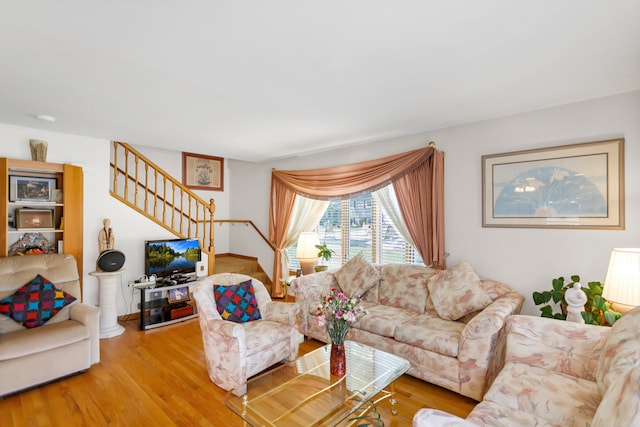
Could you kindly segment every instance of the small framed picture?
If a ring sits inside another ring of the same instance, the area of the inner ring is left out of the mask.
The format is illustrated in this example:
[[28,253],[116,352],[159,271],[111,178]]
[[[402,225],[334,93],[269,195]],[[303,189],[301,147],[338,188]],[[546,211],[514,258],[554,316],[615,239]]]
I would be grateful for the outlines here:
[[56,189],[57,181],[55,178],[45,178],[25,176],[17,176],[13,175],[9,177],[9,201],[14,202],[51,202],[52,198],[52,192]]
[[182,152],[183,164],[183,184],[189,188],[194,189],[220,191],[224,191],[224,159],[220,157],[209,156],[192,153]]
[[189,301],[190,300],[189,287],[185,286],[168,290],[168,301],[172,304]]
[[16,225],[18,230],[29,229],[54,229],[53,218],[53,210],[45,209],[16,209]]

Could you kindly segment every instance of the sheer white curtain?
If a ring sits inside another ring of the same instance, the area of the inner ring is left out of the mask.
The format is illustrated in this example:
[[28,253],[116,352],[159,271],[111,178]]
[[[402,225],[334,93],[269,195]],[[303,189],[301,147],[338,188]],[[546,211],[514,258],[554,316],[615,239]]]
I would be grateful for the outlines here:
[[329,204],[329,201],[320,200],[316,200],[297,195],[295,200],[289,228],[286,237],[284,247],[281,251],[282,269],[283,272],[288,272],[290,261],[289,255],[287,249],[296,243],[300,233],[304,231],[313,231],[320,219],[324,214]]
[[395,230],[397,232],[410,244],[415,248],[415,245],[412,240],[409,232],[400,210],[394,190],[393,185],[389,185],[371,193],[373,196],[378,204],[379,204],[390,219]]

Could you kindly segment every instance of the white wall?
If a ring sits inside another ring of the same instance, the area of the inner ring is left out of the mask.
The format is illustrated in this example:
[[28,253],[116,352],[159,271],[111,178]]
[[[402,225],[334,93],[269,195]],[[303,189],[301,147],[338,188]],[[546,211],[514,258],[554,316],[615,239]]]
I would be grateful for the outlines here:
[[[19,159],[30,159],[29,139],[40,139],[48,142],[48,150],[47,161],[57,163],[72,163],[84,167],[84,225],[83,300],[89,304],[98,305],[98,279],[88,274],[96,269],[96,262],[98,255],[97,236],[104,218],[110,218],[115,235],[115,247],[126,255],[126,260],[117,302],[119,316],[137,311],[138,293],[126,284],[144,274],[144,240],[174,238],[174,236],[156,224],[147,220],[109,195],[109,167],[111,143],[105,140],[22,127],[0,124],[0,156]],[[158,150],[145,147],[135,147],[146,156],[179,179],[181,178],[181,151]],[[225,218],[229,211],[229,190],[222,192],[203,191],[198,194],[206,200],[213,197],[216,201],[218,218]],[[223,231],[216,234],[215,242],[218,252],[228,252],[228,233]],[[228,172],[225,170],[225,179],[228,183]]]
[[[512,285],[526,297],[525,313],[538,314],[530,299],[533,290],[548,289],[553,277],[580,274],[584,281],[604,280],[610,251],[614,247],[640,247],[640,169],[636,165],[640,152],[640,91],[627,94],[558,107],[472,124],[381,141],[327,152],[256,164],[231,160],[225,160],[225,192],[200,192],[204,200],[216,199],[216,219],[250,219],[266,236],[268,232],[268,211],[271,168],[300,169],[338,165],[376,158],[424,146],[431,140],[436,140],[439,149],[446,152],[445,180],[446,250],[451,253],[448,263],[453,265],[462,260],[469,260],[480,274]],[[626,231],[481,228],[481,155],[599,140],[625,137],[626,189]],[[118,314],[134,313],[138,297],[125,283],[143,275],[143,240],[172,237],[168,232],[129,209],[109,196],[109,174],[110,142],[93,138],[0,124],[0,157],[30,159],[28,139],[43,139],[49,142],[48,162],[81,164],[85,170],[84,219],[84,300],[94,305],[98,302],[97,279],[87,274],[95,269],[97,254],[97,234],[104,218],[110,218],[116,234],[116,248],[127,256],[122,288],[118,297]],[[224,225],[216,228],[215,244],[217,253],[231,252],[258,257],[261,264],[270,275],[274,254],[250,227]],[[137,147],[146,157],[181,178],[181,152]]]
[[[604,280],[611,249],[615,247],[640,247],[640,168],[636,167],[640,154],[640,91],[626,94],[541,110],[498,119],[392,139],[349,148],[255,165],[243,162],[231,162],[232,197],[231,216],[252,219],[266,233],[268,229],[268,211],[271,168],[286,169],[301,169],[351,163],[380,157],[425,146],[431,140],[436,141],[439,149],[446,152],[445,169],[445,240],[449,267],[463,260],[469,260],[480,275],[505,282],[515,287],[526,299],[523,313],[540,314],[531,299],[532,291],[550,288],[553,277],[579,274],[584,282]],[[483,228],[481,218],[481,155],[625,137],[626,229],[618,231],[493,228]],[[232,251],[242,253],[250,248],[243,236],[232,230],[230,245]],[[274,261],[267,249],[254,249],[261,251],[261,262]]]

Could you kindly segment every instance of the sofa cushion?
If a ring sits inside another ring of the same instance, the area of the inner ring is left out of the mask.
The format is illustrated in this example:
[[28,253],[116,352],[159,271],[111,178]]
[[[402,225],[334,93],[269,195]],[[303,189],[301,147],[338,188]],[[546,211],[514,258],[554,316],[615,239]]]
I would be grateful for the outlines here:
[[433,304],[440,317],[447,320],[456,320],[468,314],[481,309],[491,304],[492,300],[482,287],[480,279],[468,262],[463,262],[447,270],[441,271],[430,278],[427,284]]
[[27,328],[32,328],[44,325],[48,321],[54,316],[63,308],[76,300],[75,297],[55,287],[49,280],[38,274],[36,277],[19,289],[12,295],[0,301],[0,313],[13,319]]
[[334,273],[336,280],[344,294],[351,298],[359,298],[370,288],[378,284],[380,280],[380,274],[376,268],[367,260],[361,252],[346,263],[337,271]]
[[84,340],[89,340],[91,337],[91,331],[89,327],[75,320],[67,320],[69,321],[60,322],[53,324],[48,323],[42,327],[29,329],[13,334],[6,335],[0,338],[0,361],[23,357],[29,355],[40,352],[45,352],[49,350],[78,342]]
[[395,264],[388,264],[382,266],[380,270],[381,274],[380,284],[378,288],[378,302],[385,305],[406,309],[421,314],[425,312],[425,307],[428,295],[427,280],[438,271],[427,267],[417,265]]
[[546,420],[549,425],[588,427],[596,412],[600,399],[600,394],[596,383],[591,381],[522,363],[508,362],[504,367],[484,397],[484,401],[492,402],[515,411],[523,412],[537,418]]
[[226,320],[238,323],[247,322],[260,319],[261,315],[258,306],[253,285],[251,279],[236,285],[227,286],[214,284],[214,297],[217,309],[221,317]]
[[397,327],[410,321],[418,315],[416,313],[398,308],[376,304],[361,302],[368,314],[354,323],[352,327],[379,335],[392,338],[394,335]]
[[[490,426],[513,427],[566,427],[565,425],[518,410],[503,406],[499,404],[485,400],[476,405],[473,410],[465,420],[475,426]],[[457,426],[457,424],[452,425]]]
[[397,326],[394,336],[396,341],[404,343],[426,350],[451,357],[457,357],[462,329],[466,326],[463,323],[444,320],[432,314],[422,314],[401,325]]
[[600,355],[596,376],[596,380],[603,396],[607,393],[608,388],[614,384],[619,383],[626,376],[628,372],[640,365],[640,330],[637,328],[640,323],[640,306],[628,312],[617,321],[612,328],[604,344],[603,350]]

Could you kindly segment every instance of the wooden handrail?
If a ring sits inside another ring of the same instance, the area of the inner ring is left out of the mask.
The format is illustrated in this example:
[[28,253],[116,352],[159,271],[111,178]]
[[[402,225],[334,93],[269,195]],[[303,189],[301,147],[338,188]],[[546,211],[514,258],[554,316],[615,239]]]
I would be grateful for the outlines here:
[[264,241],[268,245],[275,251],[277,249],[264,235],[251,220],[216,220],[214,219],[213,223],[220,223],[218,224],[227,223],[241,223],[246,225],[247,226],[251,225],[253,228]]
[[[189,237],[201,237],[204,247],[208,241],[208,247],[202,250],[208,254],[210,275],[215,272],[214,222],[215,203],[213,199],[207,202],[170,175],[152,161],[129,145],[118,141],[113,141],[112,161],[110,164],[113,175],[111,195],[177,236],[182,238]],[[118,166],[119,156],[119,148],[125,149],[123,153],[124,169]],[[160,180],[162,195],[158,194],[158,177]],[[131,192],[129,188],[130,183],[135,185]],[[149,177],[149,169],[152,169],[152,178]],[[201,210],[203,214],[202,219],[199,214]],[[119,182],[122,175],[124,182]],[[150,201],[153,206],[150,210]],[[143,190],[142,196],[139,190]]]
[[[209,242],[208,249],[202,250],[209,255],[209,273],[213,274],[215,270],[214,223],[244,224],[253,228],[267,245],[273,250],[277,249],[257,227],[251,220],[214,220],[215,204],[213,199],[208,203],[170,175],[152,161],[126,143],[114,141],[111,166],[113,175],[111,195],[165,229],[181,238],[199,237],[202,231],[203,246],[208,236]],[[119,166],[119,149],[124,149],[124,167]]]

